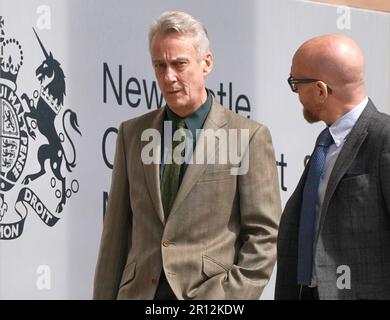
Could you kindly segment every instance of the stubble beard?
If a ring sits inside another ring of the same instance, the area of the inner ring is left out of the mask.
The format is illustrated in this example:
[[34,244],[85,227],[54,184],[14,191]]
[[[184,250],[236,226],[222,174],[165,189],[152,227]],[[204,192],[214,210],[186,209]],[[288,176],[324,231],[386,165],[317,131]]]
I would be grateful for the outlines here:
[[310,111],[305,108],[303,108],[303,115],[306,121],[311,124],[319,121],[321,120],[317,118],[319,117],[317,117]]

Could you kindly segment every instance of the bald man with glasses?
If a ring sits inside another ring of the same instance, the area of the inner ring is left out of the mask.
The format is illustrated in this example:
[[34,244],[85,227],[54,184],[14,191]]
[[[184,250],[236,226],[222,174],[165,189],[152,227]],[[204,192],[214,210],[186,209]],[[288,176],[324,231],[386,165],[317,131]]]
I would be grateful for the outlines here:
[[323,121],[326,126],[317,139],[316,145],[297,187],[286,204],[279,227],[278,242],[277,274],[275,299],[299,299],[304,300],[327,299],[390,299],[390,196],[390,117],[378,111],[365,92],[364,56],[354,40],[342,35],[324,35],[309,40],[301,45],[293,57],[290,76],[288,80],[291,90],[297,94],[302,105],[304,118],[310,123]]

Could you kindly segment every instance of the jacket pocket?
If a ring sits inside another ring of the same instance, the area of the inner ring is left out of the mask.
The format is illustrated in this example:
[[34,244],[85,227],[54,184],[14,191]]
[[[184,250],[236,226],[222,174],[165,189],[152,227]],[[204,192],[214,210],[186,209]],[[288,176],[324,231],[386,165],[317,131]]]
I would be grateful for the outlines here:
[[210,278],[216,275],[225,273],[226,274],[229,270],[229,268],[221,263],[210,257],[206,255],[202,255],[202,262],[203,264],[202,269],[205,275]]
[[132,262],[126,266],[123,272],[119,287],[120,288],[127,284],[128,283],[132,280],[133,280],[135,276],[136,262]]
[[355,196],[361,192],[368,189],[369,185],[369,174],[363,174],[357,175],[351,174],[347,174],[343,176],[343,177],[340,181],[338,189],[339,193],[343,194],[344,195],[348,195]]

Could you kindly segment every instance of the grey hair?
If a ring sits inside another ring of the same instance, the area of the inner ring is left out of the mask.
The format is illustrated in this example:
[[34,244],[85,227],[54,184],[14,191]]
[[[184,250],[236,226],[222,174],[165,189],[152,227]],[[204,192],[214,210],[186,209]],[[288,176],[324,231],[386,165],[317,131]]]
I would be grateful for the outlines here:
[[149,49],[151,53],[151,46],[153,37],[158,33],[164,35],[171,33],[179,33],[185,35],[190,35],[194,38],[194,42],[198,53],[198,57],[199,61],[203,59],[206,54],[209,50],[209,40],[207,31],[203,24],[198,20],[189,14],[184,12],[176,11],[162,13],[151,25],[149,31]]

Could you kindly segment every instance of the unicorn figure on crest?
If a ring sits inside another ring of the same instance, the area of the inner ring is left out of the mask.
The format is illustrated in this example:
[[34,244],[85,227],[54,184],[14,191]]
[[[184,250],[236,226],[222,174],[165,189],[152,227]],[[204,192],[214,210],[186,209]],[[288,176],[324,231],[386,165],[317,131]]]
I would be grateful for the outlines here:
[[76,113],[69,109],[64,112],[62,118],[62,124],[65,134],[71,145],[73,153],[73,160],[69,161],[66,155],[62,144],[64,137],[62,133],[58,134],[55,127],[55,119],[62,108],[65,94],[65,76],[60,64],[53,56],[50,51],[49,55],[33,27],[33,30],[44,54],[45,59],[42,63],[36,70],[36,75],[41,85],[41,90],[38,99],[36,108],[33,101],[24,93],[21,97],[27,104],[29,112],[25,112],[24,117],[28,133],[34,140],[36,137],[33,126],[26,121],[29,118],[35,121],[36,127],[42,135],[46,137],[47,142],[39,147],[38,152],[38,161],[40,165],[40,170],[33,174],[27,175],[22,182],[25,185],[46,173],[45,166],[46,160],[49,160],[50,167],[54,175],[61,182],[61,192],[60,201],[57,206],[56,211],[58,214],[62,211],[66,201],[66,178],[62,175],[61,170],[62,161],[65,161],[66,168],[70,173],[76,165],[76,151],[73,143],[69,136],[65,126],[65,118],[69,113],[69,122],[73,129],[81,135],[78,124]]

